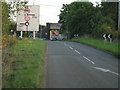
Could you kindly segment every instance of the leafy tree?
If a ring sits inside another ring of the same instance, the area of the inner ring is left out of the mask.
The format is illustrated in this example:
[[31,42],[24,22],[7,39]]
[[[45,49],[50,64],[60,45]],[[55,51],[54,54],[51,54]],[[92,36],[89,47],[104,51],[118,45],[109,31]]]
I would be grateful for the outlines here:
[[2,33],[4,34],[8,34],[9,32],[9,28],[10,20],[9,16],[10,17],[9,13],[10,11],[10,7],[6,2],[2,2]]
[[25,8],[27,3],[27,1],[24,2],[19,0],[15,2],[14,1],[8,2],[2,2],[2,34],[4,35],[5,34],[9,34],[10,33],[10,29],[14,29],[12,30],[16,31],[16,24],[13,20],[13,16],[16,16],[16,13],[20,10]]
[[97,4],[97,5],[95,8],[92,3],[88,2],[73,2],[73,3],[66,5],[68,4],[64,4],[61,10],[61,12],[59,16],[60,20],[59,19],[59,23],[62,23],[62,27],[61,28],[63,32],[68,33],[69,37],[70,38],[74,37],[74,34],[79,34],[79,36],[88,35],[93,37],[98,38],[102,37],[102,34],[109,32],[110,32],[110,31],[114,26],[115,22],[113,20],[110,16],[104,16],[102,9],[104,8],[100,6],[102,5]]
[[93,13],[94,9],[93,4],[89,2],[74,2],[69,5],[63,5],[63,9],[62,7],[63,10],[61,10],[60,18],[59,22],[62,23],[62,29],[64,30],[68,30],[70,37],[71,39],[75,33],[79,34],[80,35],[86,34],[91,32],[90,29],[90,20],[94,12]]
[[118,2],[102,2],[101,4],[102,6],[102,10],[101,8],[102,14],[106,17],[108,17],[112,19],[113,21],[113,26],[114,24],[113,29],[116,29],[117,31],[118,18]]

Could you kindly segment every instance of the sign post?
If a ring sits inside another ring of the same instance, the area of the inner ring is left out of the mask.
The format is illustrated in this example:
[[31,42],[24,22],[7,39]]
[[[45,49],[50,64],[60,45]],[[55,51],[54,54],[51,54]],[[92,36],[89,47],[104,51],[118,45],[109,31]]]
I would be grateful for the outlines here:
[[20,38],[22,39],[23,32],[21,30],[21,34]]
[[107,39],[108,37],[111,45],[112,42],[112,34],[104,34],[103,37],[106,44]]
[[77,33],[77,38],[79,36]]
[[[39,14],[40,8],[39,10],[39,5],[36,5],[32,6],[34,5],[29,5],[28,8],[27,8],[23,10],[18,11],[17,16],[17,31],[22,31],[20,32],[27,31],[28,32],[29,31],[33,32],[33,35],[35,39],[35,32],[38,32],[39,30]],[[19,36],[21,37],[22,35]],[[20,33],[22,34],[24,33]]]
[[106,34],[103,35],[104,41],[106,44]]
[[109,34],[108,37],[110,40],[110,45],[112,42],[112,36],[113,35]]
[[75,39],[76,38],[76,34],[74,34]]

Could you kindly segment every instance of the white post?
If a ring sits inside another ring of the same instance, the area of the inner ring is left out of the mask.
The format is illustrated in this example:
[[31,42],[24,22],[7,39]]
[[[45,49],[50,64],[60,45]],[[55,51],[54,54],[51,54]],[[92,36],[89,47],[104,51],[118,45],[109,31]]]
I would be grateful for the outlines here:
[[110,37],[110,45],[112,43],[112,39]]
[[110,45],[112,42],[112,36],[113,35],[109,34],[108,37],[110,40]]
[[22,39],[23,32],[21,30],[21,36],[20,36]]
[[35,31],[33,31],[33,39],[35,39]]
[[103,35],[104,41],[106,44],[106,34]]
[[106,41],[106,37],[104,40],[105,44],[107,40]]

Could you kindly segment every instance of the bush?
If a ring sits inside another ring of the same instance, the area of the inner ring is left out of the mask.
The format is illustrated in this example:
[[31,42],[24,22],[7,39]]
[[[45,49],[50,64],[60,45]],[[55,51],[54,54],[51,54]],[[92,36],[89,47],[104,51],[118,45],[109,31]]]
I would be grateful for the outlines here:
[[15,38],[8,35],[3,35],[2,40],[2,48],[6,48],[11,46],[18,42],[19,41]]

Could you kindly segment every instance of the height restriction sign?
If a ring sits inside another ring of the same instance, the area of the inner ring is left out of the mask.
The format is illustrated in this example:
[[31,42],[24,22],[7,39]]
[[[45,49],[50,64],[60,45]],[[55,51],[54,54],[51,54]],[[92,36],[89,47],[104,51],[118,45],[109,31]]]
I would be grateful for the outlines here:
[[27,14],[31,13],[30,12],[30,9],[28,8],[27,8],[23,11]]

